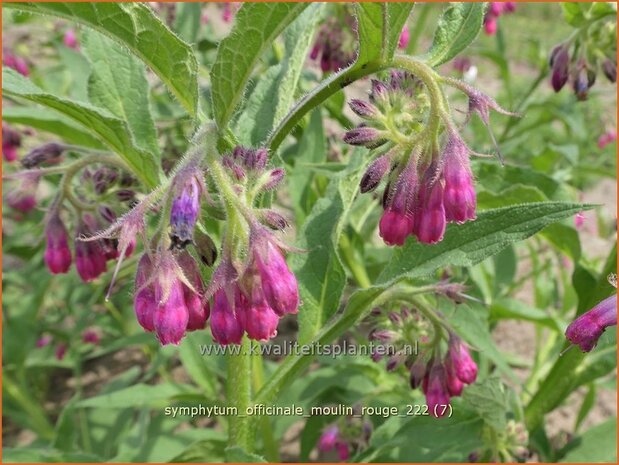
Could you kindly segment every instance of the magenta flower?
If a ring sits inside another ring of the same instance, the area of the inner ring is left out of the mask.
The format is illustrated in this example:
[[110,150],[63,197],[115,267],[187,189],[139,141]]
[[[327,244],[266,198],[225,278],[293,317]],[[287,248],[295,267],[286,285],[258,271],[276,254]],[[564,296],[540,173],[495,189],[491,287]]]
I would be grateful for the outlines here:
[[379,184],[384,177],[388,172],[390,168],[391,162],[389,154],[385,154],[376,159],[369,165],[360,182],[360,189],[361,193],[365,193],[373,191]]
[[559,92],[567,82],[569,77],[569,66],[570,58],[568,50],[568,45],[564,44],[560,44],[552,50],[550,58],[550,65],[552,72],[551,83],[555,92]]
[[234,285],[229,288],[229,294],[223,289],[218,290],[214,295],[211,316],[211,332],[214,340],[220,344],[224,345],[233,344],[240,344],[243,336],[243,327],[237,312],[242,311],[243,298],[238,286]]
[[135,281],[134,309],[138,323],[148,332],[155,332],[154,321],[154,314],[157,307],[157,302],[155,296],[154,286],[148,282],[153,273],[153,268],[151,260],[148,254],[144,253],[140,259],[137,269]]
[[598,145],[598,148],[602,149],[606,147],[608,145],[617,140],[617,133],[615,129],[610,129],[599,137],[597,145]]
[[36,207],[37,202],[35,197],[40,178],[36,171],[27,171],[20,174],[16,179],[18,184],[10,190],[6,195],[7,204],[12,208],[20,211],[24,213],[28,213]]
[[241,325],[249,338],[258,341],[267,341],[276,336],[280,316],[269,306],[261,289],[258,285],[252,289],[250,300],[239,292],[239,304],[237,307],[237,315]]
[[58,361],[62,361],[64,358],[66,354],[67,348],[66,344],[62,343],[61,343],[57,345],[55,352],[55,356]]
[[[387,195],[385,210],[379,222],[379,233],[387,245],[403,245],[407,236],[413,232],[414,221],[413,218],[413,206],[415,199],[418,180],[417,181],[416,163],[411,159],[398,178],[395,186],[394,186],[392,195]],[[388,187],[386,193],[390,190]]]
[[178,256],[178,262],[185,276],[194,289],[183,283],[183,295],[189,316],[187,327],[187,331],[192,331],[204,329],[210,313],[208,301],[202,302],[202,296],[204,293],[204,286],[200,271],[194,259],[188,253],[184,253]]
[[80,238],[90,236],[97,228],[95,219],[89,214],[85,214],[80,221],[77,231],[75,242],[76,268],[81,279],[85,282],[89,282],[95,279],[107,270],[107,258],[105,245],[102,240],[92,241],[84,241]]
[[453,367],[454,373],[463,383],[470,384],[476,381],[478,368],[476,364],[473,360],[466,346],[461,339],[454,335],[452,335],[449,340],[448,356],[449,356],[451,366]]
[[47,238],[47,242],[44,256],[44,260],[49,270],[53,274],[62,274],[68,271],[72,262],[72,255],[68,243],[68,236],[66,228],[59,215],[58,211],[55,209],[51,211],[46,224],[45,233]]
[[4,65],[13,69],[24,76],[28,77],[30,72],[26,60],[21,57],[15,55],[9,51],[3,48],[3,63]]
[[447,409],[444,407],[450,404],[450,397],[447,386],[446,373],[444,366],[439,361],[435,361],[432,366],[424,381],[424,388],[423,390],[426,397],[426,403],[428,407],[430,415],[438,418],[447,414]]
[[100,337],[98,333],[98,332],[93,329],[86,329],[82,334],[82,341],[85,343],[96,345],[100,342]]
[[160,276],[159,279],[169,279],[172,281],[165,285],[159,281],[155,285],[155,298],[158,304],[153,317],[154,326],[157,337],[162,345],[172,344],[178,345],[184,336],[186,332],[189,319],[189,313],[183,295],[183,284],[180,280],[169,277]]
[[414,232],[420,242],[428,244],[432,244],[442,241],[446,227],[446,216],[444,204],[444,188],[445,182],[441,179],[432,179],[435,170],[431,168],[426,173],[425,179],[419,190],[418,203],[419,208],[416,212],[415,217]]
[[17,148],[21,146],[21,137],[19,133],[11,128],[9,125],[3,122],[2,125],[2,151],[4,159],[8,162],[12,162],[16,160],[18,156],[17,153]]
[[568,326],[565,333],[566,338],[574,345],[578,345],[583,352],[590,352],[596,345],[598,340],[607,327],[617,325],[617,295],[615,294],[600,302],[590,310],[581,315]]
[[273,310],[277,315],[282,316],[289,313],[297,313],[299,304],[299,294],[297,281],[295,276],[290,270],[279,248],[271,241],[267,239],[258,239],[253,246],[253,255],[257,272],[260,277],[260,281],[265,301]]
[[52,342],[53,338],[49,335],[47,335],[40,337],[36,342],[36,347],[38,348],[42,348],[48,345]]
[[79,50],[79,44],[75,31],[72,29],[67,29],[64,34],[63,41],[64,45],[75,50]]
[[405,24],[400,35],[398,43],[398,48],[402,49],[406,49],[408,47],[410,40],[410,32],[408,24]]
[[318,444],[318,449],[322,452],[327,452],[332,450],[335,448],[339,438],[339,429],[336,425],[332,425],[323,431],[319,439]]
[[447,221],[461,223],[476,219],[476,195],[473,183],[473,176],[470,167],[467,146],[457,134],[453,133],[449,138],[443,154],[443,174],[445,181],[444,202],[446,217]]

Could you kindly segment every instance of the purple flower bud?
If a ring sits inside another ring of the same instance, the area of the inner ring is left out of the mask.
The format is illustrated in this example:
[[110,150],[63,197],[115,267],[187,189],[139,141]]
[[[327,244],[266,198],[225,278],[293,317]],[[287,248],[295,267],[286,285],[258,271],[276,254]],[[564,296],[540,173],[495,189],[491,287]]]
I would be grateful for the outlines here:
[[406,49],[408,47],[410,40],[410,32],[408,24],[405,24],[400,35],[398,43],[398,48],[402,49]]
[[38,339],[35,344],[37,348],[42,348],[48,345],[52,342],[53,338],[49,335],[45,335]]
[[17,148],[21,146],[21,137],[19,133],[11,128],[9,125],[3,122],[2,125],[2,146],[3,156],[6,161],[9,162],[15,161],[17,158]]
[[455,371],[451,358],[447,357],[445,362],[446,376],[446,383],[450,396],[460,396],[464,387],[464,383],[458,377]]
[[182,283],[184,301],[187,308],[189,317],[186,330],[191,331],[203,329],[206,325],[210,312],[208,301],[202,304],[202,296],[204,293],[204,286],[199,268],[193,258],[186,252],[179,255],[178,259],[178,263],[182,270],[184,275],[192,286],[194,290],[190,289],[186,284]]
[[573,344],[578,345],[583,352],[589,352],[594,348],[598,340],[607,327],[617,325],[617,295],[615,294],[600,302],[590,310],[576,318],[567,328],[565,334],[567,339]]
[[445,369],[441,363],[435,360],[429,372],[426,376],[427,382],[425,382],[424,394],[426,395],[426,402],[431,416],[438,418],[445,415],[449,411],[444,407],[450,403],[450,398],[446,383],[446,376]]
[[484,32],[488,35],[495,35],[498,27],[497,18],[491,15],[487,15],[485,16],[483,25],[484,27]]
[[36,207],[36,199],[35,195],[37,190],[40,178],[36,171],[27,171],[16,180],[18,182],[17,186],[11,189],[6,195],[7,204],[12,208],[20,211],[26,214]]
[[135,191],[128,189],[121,189],[117,191],[116,192],[116,197],[119,201],[124,202],[130,201],[134,200],[136,195]]
[[27,78],[29,75],[29,68],[27,63],[24,59],[13,54],[7,50],[3,50],[3,64],[13,69]]
[[372,118],[376,116],[380,113],[378,109],[372,104],[359,99],[352,99],[349,103],[350,108],[354,113],[363,118]]
[[453,368],[455,374],[463,383],[470,384],[474,382],[477,376],[477,366],[471,357],[467,348],[460,338],[452,335],[449,340],[448,355],[450,359],[450,363]]
[[318,444],[318,449],[322,452],[328,452],[334,449],[339,438],[339,429],[336,425],[332,425],[323,431],[319,439]]
[[500,16],[503,12],[503,5],[499,2],[490,2],[489,5],[487,14],[496,17]]
[[415,216],[414,232],[420,242],[428,244],[432,244],[442,241],[446,227],[446,216],[443,202],[444,194],[444,182],[441,178],[433,182],[430,176],[427,176],[425,181],[421,186],[418,199],[419,209]]
[[256,284],[251,291],[251,299],[247,299],[243,293],[239,292],[239,297],[240,305],[237,306],[237,314],[242,326],[250,339],[258,341],[267,341],[276,336],[279,321],[279,317],[268,304],[260,287]]
[[369,127],[357,127],[345,133],[343,140],[345,143],[356,146],[372,146],[380,141],[380,133],[377,129]]
[[161,285],[157,284],[155,287],[155,297],[158,303],[153,317],[155,330],[157,337],[162,345],[173,344],[178,345],[184,336],[186,331],[189,319],[189,314],[183,296],[183,286],[180,280],[175,280],[170,283],[168,295],[166,300]]
[[581,63],[577,69],[573,83],[574,92],[578,100],[582,101],[586,100],[588,96],[588,92],[595,82],[596,76],[595,71],[588,68],[585,63]]
[[260,215],[260,219],[265,225],[274,230],[283,230],[288,227],[288,222],[284,216],[273,210],[263,210]]
[[399,314],[394,312],[390,312],[388,315],[389,320],[395,325],[399,325],[402,324],[402,320],[400,315]]
[[93,329],[86,329],[82,334],[82,341],[85,343],[93,344],[94,345],[98,345],[100,341],[100,337],[98,333],[98,332]]
[[427,364],[424,358],[420,356],[416,360],[413,364],[410,369],[410,373],[409,382],[412,389],[415,389],[421,385],[427,373]]
[[200,206],[201,186],[196,176],[190,173],[186,178],[181,180],[178,185],[176,195],[172,203],[170,217],[170,236],[173,246],[182,249],[192,242],[194,229],[200,210]]
[[55,353],[55,356],[58,361],[62,361],[64,358],[66,354],[67,348],[66,344],[62,343],[61,343],[57,345]]
[[316,42],[315,42],[310,52],[309,58],[312,60],[316,60],[321,50],[322,44],[318,41]]
[[258,149],[250,149],[246,150],[244,160],[245,166],[249,169],[257,171],[264,170],[268,162],[268,152],[266,148],[260,148]]
[[149,255],[145,252],[139,261],[136,274],[135,284],[134,309],[138,323],[147,331],[151,332],[155,331],[154,322],[154,315],[158,305],[156,299],[153,285],[144,286],[150,278],[153,272],[153,267]]
[[445,180],[444,199],[445,212],[447,221],[461,223],[476,219],[476,195],[473,183],[473,176],[470,168],[468,156],[468,149],[460,137],[456,134],[452,134],[449,139],[444,149],[443,156],[443,176]]
[[369,165],[360,182],[360,191],[363,193],[371,192],[377,187],[389,169],[391,164],[391,158],[388,153],[376,159]]
[[391,197],[387,199],[387,205],[379,223],[379,233],[387,245],[403,245],[407,236],[412,233],[414,224],[412,209],[416,194],[417,186],[417,173],[415,163],[411,159],[398,178]]
[[243,159],[239,159],[235,158],[233,159],[227,156],[222,157],[222,162],[223,166],[227,168],[229,172],[233,175],[236,180],[243,180],[246,176],[244,168],[237,163],[243,162]]
[[283,168],[277,168],[272,170],[268,174],[268,180],[263,184],[262,189],[266,191],[275,189],[281,182],[285,176],[285,172]]
[[83,241],[79,238],[89,236],[96,228],[94,220],[90,215],[84,215],[78,227],[75,243],[76,267],[79,275],[84,282],[90,282],[107,270],[107,262],[106,251],[102,241]]
[[220,344],[224,345],[233,344],[240,344],[243,336],[243,328],[237,314],[240,309],[235,311],[236,304],[241,304],[240,291],[236,285],[235,285],[231,292],[233,305],[230,305],[229,299],[225,291],[221,289],[216,292],[213,299],[213,304],[211,314],[211,332],[214,340]]
[[516,9],[516,2],[505,2],[503,5],[504,12],[507,13],[513,13]]
[[60,162],[62,159],[62,155],[66,147],[62,144],[52,142],[39,146],[32,150],[21,160],[21,164],[24,168],[28,169],[43,165],[55,164]]
[[52,274],[59,274],[66,273],[69,269],[72,261],[72,257],[68,242],[68,235],[65,227],[56,209],[50,215],[46,225],[45,231],[47,239],[46,249],[44,255],[44,260],[48,268]]
[[288,313],[297,313],[299,304],[299,296],[297,280],[294,274],[290,271],[282,254],[278,247],[269,240],[254,246],[253,254],[256,268],[260,277],[263,292],[267,303],[277,314],[281,316]]
[[393,342],[398,336],[396,332],[390,330],[382,329],[372,330],[369,336],[369,340],[377,340],[383,343]]
[[377,101],[386,100],[388,97],[388,89],[386,85],[381,81],[372,78],[371,82],[371,86],[370,101]]
[[79,50],[79,44],[74,30],[72,29],[67,29],[64,35],[63,40],[64,45],[75,50]]
[[550,60],[550,65],[552,69],[552,76],[551,80],[554,91],[559,92],[567,82],[569,75],[569,63],[570,59],[567,45],[561,44],[556,46],[551,53]]
[[104,220],[109,223],[113,223],[116,221],[117,217],[113,210],[108,206],[106,205],[101,205],[98,210],[99,214],[103,220]]
[[606,59],[602,64],[602,69],[606,77],[611,83],[615,83],[617,78],[617,64],[613,61],[609,59]]

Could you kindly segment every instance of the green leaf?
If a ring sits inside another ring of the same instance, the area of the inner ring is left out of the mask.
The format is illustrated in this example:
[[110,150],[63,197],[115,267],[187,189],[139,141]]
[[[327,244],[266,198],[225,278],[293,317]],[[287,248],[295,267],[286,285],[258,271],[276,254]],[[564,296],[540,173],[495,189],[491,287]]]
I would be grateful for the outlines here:
[[160,154],[155,127],[150,112],[149,87],[142,63],[131,55],[123,48],[101,34],[93,31],[87,31],[83,36],[83,50],[92,64],[92,70],[88,83],[88,93],[90,102],[109,111],[113,114],[126,122],[138,147],[158,156]]
[[129,49],[149,66],[170,89],[192,116],[196,116],[198,100],[198,85],[197,80],[198,68],[197,61],[191,47],[177,37],[174,33],[170,31],[145,3],[134,2],[120,3],[102,3],[80,2],[75,3],[55,2],[49,3],[19,2],[7,2],[3,6],[27,12],[61,17],[67,20],[77,22],[94,29]]
[[77,403],[77,407],[86,407],[95,408],[99,407],[113,409],[134,408],[142,406],[157,405],[168,403],[175,396],[183,394],[194,394],[198,392],[195,389],[186,385],[167,383],[153,385],[137,384],[117,391],[82,400]]
[[443,241],[435,245],[423,245],[410,238],[404,246],[395,250],[390,261],[379,277],[378,283],[388,283],[402,277],[419,277],[428,275],[444,266],[472,266],[486,258],[499,252],[511,243],[528,238],[548,225],[572,215],[591,206],[573,203],[553,202],[539,202],[513,206],[480,212],[476,220],[462,225],[449,225]]
[[507,188],[496,194],[489,191],[483,191],[478,193],[477,200],[478,209],[482,210],[501,207],[518,204],[544,201],[548,199],[537,187],[519,184],[515,184]]
[[182,39],[191,44],[195,43],[201,26],[202,8],[202,3],[198,2],[180,2],[176,4],[176,17],[174,23],[174,29]]
[[291,265],[299,284],[300,295],[303,305],[299,313],[299,334],[298,338],[300,345],[308,342],[337,310],[346,281],[346,275],[338,253],[339,239],[349,211],[358,188],[358,181],[362,172],[358,170],[351,172],[347,171],[332,179],[324,197],[317,201],[300,234],[301,239],[298,246],[308,252],[293,255]]
[[431,47],[427,55],[426,59],[431,66],[437,66],[450,60],[470,45],[477,36],[482,28],[484,15],[485,3],[481,2],[453,2],[448,5],[440,18],[437,26]]
[[505,429],[506,425],[507,415],[509,408],[509,398],[504,386],[501,382],[499,378],[489,378],[483,381],[475,383],[466,387],[463,392],[462,397],[464,402],[475,410],[484,421],[496,431],[501,431]]
[[541,234],[549,243],[559,251],[568,256],[575,262],[579,261],[581,254],[581,245],[578,233],[573,227],[561,223],[557,223],[547,227]]
[[578,27],[582,25],[586,20],[585,15],[585,9],[589,8],[589,4],[582,4],[578,2],[562,2],[561,4],[565,21],[569,24],[574,27]]
[[546,326],[560,333],[563,329],[561,324],[552,316],[545,311],[531,306],[519,300],[508,298],[504,298],[493,302],[490,308],[490,312],[491,318],[495,320],[502,319],[514,319],[533,322],[542,325]]
[[277,37],[308,5],[303,3],[245,3],[237,13],[233,30],[219,45],[216,59],[211,71],[212,87],[212,95],[215,120],[220,128],[226,127],[244,93],[246,85],[257,62],[262,54],[272,43]]
[[96,138],[69,119],[54,111],[51,111],[44,108],[16,106],[5,106],[2,111],[2,118],[5,122],[26,125],[36,129],[48,132],[57,136],[67,143],[87,147],[98,149],[103,149],[105,146]]
[[387,62],[393,57],[399,41],[400,34],[413,6],[414,2],[375,3],[371,2],[361,2],[356,4],[359,40],[359,51],[357,59],[354,65],[356,67],[375,62]]
[[261,77],[248,100],[247,104],[236,125],[236,132],[241,142],[247,145],[258,146],[264,142],[272,130],[283,118],[293,103],[301,72],[311,45],[315,27],[322,15],[323,3],[316,3],[309,6],[284,32],[284,55],[281,62],[269,68]]
[[100,457],[92,454],[80,452],[69,452],[65,453],[57,450],[46,448],[21,447],[17,448],[2,448],[2,458],[4,463],[90,463],[100,463],[105,461]]
[[51,108],[76,121],[96,136],[123,159],[140,179],[149,187],[154,187],[158,182],[159,168],[152,156],[135,145],[131,134],[125,122],[112,115],[105,110],[98,108],[86,103],[77,102],[50,94],[42,90],[14,70],[3,67],[3,92],[5,96],[24,99]]
[[617,463],[617,419],[615,417],[601,424],[594,426],[581,435],[576,437],[568,446],[570,450],[560,462],[563,463],[595,463],[599,462],[608,463]]

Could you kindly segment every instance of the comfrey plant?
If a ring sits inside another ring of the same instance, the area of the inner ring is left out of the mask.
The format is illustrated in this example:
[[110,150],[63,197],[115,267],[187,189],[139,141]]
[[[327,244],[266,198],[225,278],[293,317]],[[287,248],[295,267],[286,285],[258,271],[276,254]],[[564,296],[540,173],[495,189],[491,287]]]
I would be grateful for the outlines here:
[[489,129],[489,110],[515,116],[500,107],[493,99],[465,83],[449,78],[442,78],[429,73],[423,80],[408,72],[393,71],[388,82],[373,80],[369,101],[352,100],[349,107],[365,121],[344,135],[344,142],[353,145],[360,145],[373,149],[373,160],[361,180],[360,189],[363,193],[375,190],[383,179],[387,178],[382,200],[384,212],[379,223],[380,234],[387,245],[403,245],[408,236],[414,236],[422,243],[433,244],[442,241],[448,222],[463,223],[476,218],[476,196],[469,158],[473,153],[463,140],[448,111],[447,100],[440,85],[450,85],[465,93],[469,99],[467,122],[475,112]]
[[[341,4],[278,2],[209,5],[156,3],[9,3],[3,8],[28,12],[27,21],[7,15],[6,24],[63,18],[43,30],[40,47],[20,47],[4,57],[3,81],[4,235],[7,242],[7,348],[35,347],[37,360],[22,354],[4,370],[12,412],[22,405],[15,423],[28,423],[58,460],[80,448],[96,461],[273,461],[317,458],[379,462],[470,461],[567,460],[568,449],[546,437],[543,418],[578,389],[588,389],[587,404],[615,365],[605,358],[614,342],[615,304],[604,279],[615,267],[614,252],[603,268],[580,244],[582,214],[593,207],[575,200],[593,176],[613,171],[605,152],[617,136],[608,118],[593,131],[557,136],[557,114],[570,113],[565,127],[592,123],[580,110],[557,111],[556,100],[534,92],[551,71],[545,65],[530,91],[523,91],[528,72],[511,81],[506,76],[513,48],[508,21],[496,32],[497,18],[514,10],[512,3],[465,2],[436,6],[409,2]],[[76,441],[60,437],[67,428],[51,425],[46,408],[34,409],[28,394],[29,369],[49,356],[54,367],[72,368],[75,380],[117,347],[140,353],[139,385],[128,375],[104,388],[101,398],[78,385],[80,399],[58,415],[62,423],[80,415]],[[100,406],[120,405],[137,394],[169,402],[220,406],[231,414],[208,416],[209,428],[195,429],[193,419],[164,414],[128,415],[118,431],[172,431],[187,446],[127,448],[124,435],[101,451],[88,429]],[[582,57],[587,73],[611,58],[611,5],[578,6],[585,20],[554,55],[552,66],[557,82],[572,78],[582,95]],[[511,319],[535,325],[536,353],[506,357],[493,332]],[[286,424],[281,418],[255,412],[293,402],[294,423],[302,426],[299,458],[278,455]],[[428,48],[417,53],[433,9],[442,9]],[[441,427],[450,432],[454,447],[427,439],[422,445],[410,438],[434,438]],[[531,302],[511,297],[534,280]],[[344,407],[328,417],[310,410],[316,405]],[[499,78],[488,72],[484,55],[502,64]],[[360,352],[340,356],[326,350],[350,345]],[[602,127],[594,167],[588,153]],[[566,338],[581,349],[562,354],[565,329]],[[169,370],[186,369],[188,379],[177,380]],[[519,115],[546,111],[530,124]],[[526,381],[514,375],[514,366],[529,372]],[[32,292],[40,277],[48,292]],[[530,273],[518,266],[524,257],[533,269]],[[463,81],[442,73],[457,70]],[[500,86],[483,84],[501,78]]]

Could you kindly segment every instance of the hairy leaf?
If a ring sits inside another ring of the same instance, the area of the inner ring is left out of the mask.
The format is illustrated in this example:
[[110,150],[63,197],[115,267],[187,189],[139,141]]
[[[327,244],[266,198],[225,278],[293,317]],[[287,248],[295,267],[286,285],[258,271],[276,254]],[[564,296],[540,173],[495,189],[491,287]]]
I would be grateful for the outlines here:
[[500,251],[512,242],[528,238],[550,224],[573,215],[579,211],[593,207],[575,203],[559,202],[538,202],[484,211],[480,212],[476,220],[463,225],[449,224],[443,241],[435,245],[423,245],[410,238],[404,246],[395,250],[391,260],[379,278],[379,283],[388,283],[400,277],[418,277],[425,276],[444,266],[471,266]]
[[155,127],[150,112],[149,88],[143,65],[123,48],[99,33],[89,30],[84,36],[83,49],[92,64],[92,70],[88,83],[88,93],[90,102],[109,111],[126,122],[134,138],[136,145],[156,155],[160,153]]
[[244,93],[246,85],[257,62],[262,54],[272,43],[276,38],[308,5],[303,3],[245,3],[237,13],[234,26],[229,36],[222,40],[219,46],[216,59],[211,71],[212,87],[212,96],[215,120],[220,128],[226,127]]
[[198,71],[197,61],[191,47],[170,31],[145,3],[133,2],[120,3],[60,2],[37,3],[33,2],[6,2],[3,6],[38,14],[59,16],[70,21],[75,21],[96,30],[129,49],[149,66],[170,89],[193,117],[197,113],[198,95],[197,75]]
[[434,36],[432,45],[426,57],[428,62],[432,66],[437,66],[450,60],[463,50],[469,46],[479,33],[483,24],[485,3],[481,2],[453,2],[448,5],[439,20]]
[[152,156],[135,145],[131,134],[125,122],[119,119],[103,109],[98,108],[86,103],[77,102],[50,94],[40,89],[30,81],[12,69],[3,67],[3,92],[5,96],[20,98],[49,107],[78,122],[86,129],[90,131],[122,158],[140,179],[150,187],[157,185],[159,168]]

